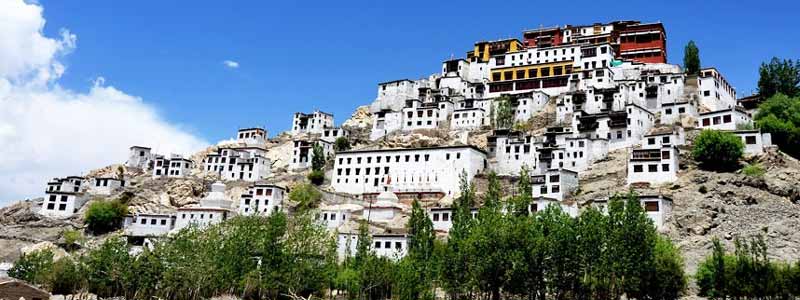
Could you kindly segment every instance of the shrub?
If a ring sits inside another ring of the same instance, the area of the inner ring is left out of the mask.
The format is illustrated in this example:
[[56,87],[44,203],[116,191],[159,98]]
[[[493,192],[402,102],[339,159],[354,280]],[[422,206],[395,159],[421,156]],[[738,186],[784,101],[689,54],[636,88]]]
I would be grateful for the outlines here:
[[321,170],[325,167],[326,159],[325,154],[322,147],[319,143],[317,143],[313,145],[312,150],[312,162],[311,160],[312,166],[312,170],[319,171],[317,170]]
[[770,133],[772,138],[772,142],[780,148],[784,152],[796,158],[800,157],[800,96],[792,98],[782,94],[778,94],[769,98],[759,106],[759,111],[755,117],[756,125],[764,132]]
[[754,164],[750,164],[746,166],[742,169],[742,173],[748,176],[755,177],[761,177],[765,174],[765,170],[760,164],[756,163]]
[[738,160],[742,157],[744,145],[740,138],[731,133],[714,130],[703,130],[695,140],[692,155],[695,160],[699,162],[702,167],[706,169],[717,170],[734,170],[738,165]]
[[335,140],[335,144],[334,146],[336,151],[345,151],[350,149],[351,147],[349,140],[345,137],[339,137]]
[[48,283],[53,266],[53,253],[48,249],[30,252],[22,255],[8,272],[8,276],[39,285],[41,285]]
[[706,194],[708,192],[706,187],[703,185],[701,185],[698,190],[698,192],[703,193],[701,194]]
[[91,204],[85,215],[85,222],[91,232],[95,234],[103,234],[115,230],[119,228],[128,210],[126,205],[117,200],[111,201],[97,201]]
[[293,186],[289,194],[289,198],[290,200],[298,203],[296,209],[298,212],[302,212],[312,208],[316,207],[322,198],[322,194],[311,184],[300,184]]
[[320,170],[314,170],[309,173],[307,177],[311,183],[315,185],[319,185],[323,184],[325,178],[324,177],[324,172]]
[[62,234],[64,241],[65,247],[69,250],[74,250],[79,247],[82,246],[85,241],[85,239],[80,231],[76,230],[65,230]]
[[51,292],[54,294],[62,294],[64,295],[73,294],[79,290],[83,284],[83,274],[79,264],[69,257],[65,257],[58,260],[53,264],[52,271],[52,275]]

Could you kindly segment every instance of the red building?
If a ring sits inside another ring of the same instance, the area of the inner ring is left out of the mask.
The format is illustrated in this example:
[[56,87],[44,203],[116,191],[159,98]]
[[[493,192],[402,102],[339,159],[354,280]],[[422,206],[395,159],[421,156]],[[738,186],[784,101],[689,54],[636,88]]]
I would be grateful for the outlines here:
[[618,55],[619,57],[645,63],[666,63],[667,59],[666,42],[666,33],[662,23],[652,23],[640,24],[631,24],[620,30],[619,37],[619,50]]
[[531,48],[532,47],[548,47],[557,46],[562,43],[562,30],[557,27],[553,27],[549,28],[545,28],[541,29],[524,31],[523,33],[524,43],[525,47]]

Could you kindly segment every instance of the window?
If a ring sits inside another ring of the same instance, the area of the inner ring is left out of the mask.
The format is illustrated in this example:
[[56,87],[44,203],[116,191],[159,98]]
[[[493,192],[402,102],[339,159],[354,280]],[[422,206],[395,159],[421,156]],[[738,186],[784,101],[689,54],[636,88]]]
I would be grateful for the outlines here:
[[671,115],[672,113],[672,109],[666,109],[665,112],[666,115]]
[[385,248],[389,249],[391,246],[391,242],[389,241],[385,241],[384,244],[384,248]]
[[449,213],[446,212],[442,214],[442,221],[449,221]]
[[432,216],[434,222],[439,221],[439,214],[437,213],[433,213]]
[[645,204],[645,211],[650,212],[658,212],[659,210],[659,205],[657,201],[646,201]]
[[731,115],[724,115],[723,118],[723,122],[725,123],[729,123],[733,120],[731,120]]
[[64,211],[66,210],[66,204],[62,204],[64,203],[60,204],[59,205],[59,209],[57,210]]
[[666,172],[670,171],[669,164],[662,164],[662,171]]
[[559,193],[560,191],[560,186],[558,185],[553,185],[551,189],[551,192],[554,193]]
[[670,159],[670,151],[662,151],[662,159]]
[[745,144],[750,145],[756,144],[756,136],[746,136],[745,139]]
[[634,171],[635,173],[639,173],[643,172],[643,170],[642,165],[634,165]]
[[648,145],[654,145],[655,143],[655,138],[648,138]]
[[546,185],[542,185],[540,188],[540,193],[543,194],[547,194],[547,189]]
[[710,124],[710,118],[704,118],[702,122],[703,124],[703,126],[709,126]]
[[401,250],[402,248],[402,243],[400,242],[395,242],[395,247],[397,250]]
[[380,241],[376,241],[375,243],[375,247],[376,249],[380,249],[381,247],[381,243]]
[[658,172],[658,165],[654,164],[650,164],[649,166],[648,164],[648,172]]
[[662,144],[669,144],[670,142],[670,137],[668,136],[664,136],[666,137],[662,137]]

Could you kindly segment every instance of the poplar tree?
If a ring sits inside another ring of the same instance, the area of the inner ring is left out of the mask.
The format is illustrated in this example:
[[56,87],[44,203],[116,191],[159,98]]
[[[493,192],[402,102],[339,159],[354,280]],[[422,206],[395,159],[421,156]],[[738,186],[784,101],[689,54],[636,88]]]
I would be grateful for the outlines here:
[[698,48],[693,40],[690,40],[685,47],[684,52],[684,56],[683,60],[685,72],[690,75],[695,75],[699,73],[700,67],[699,49]]

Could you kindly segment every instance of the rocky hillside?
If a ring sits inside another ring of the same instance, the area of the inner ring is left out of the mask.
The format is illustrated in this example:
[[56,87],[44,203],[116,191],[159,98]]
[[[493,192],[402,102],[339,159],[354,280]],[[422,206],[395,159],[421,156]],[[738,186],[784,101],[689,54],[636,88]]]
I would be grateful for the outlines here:
[[[721,173],[705,171],[698,168],[689,155],[691,144],[683,146],[678,182],[660,187],[637,186],[635,190],[641,194],[662,194],[672,198],[674,202],[672,215],[663,231],[679,245],[686,258],[688,272],[693,274],[699,262],[709,253],[712,237],[716,236],[732,247],[733,238],[738,235],[764,234],[770,247],[769,252],[773,258],[785,260],[800,260],[800,193],[800,162],[773,149],[758,157],[749,158],[748,163],[760,163],[767,173],[760,177],[750,177],[739,172]],[[103,201],[113,199],[125,199],[133,212],[170,212],[181,206],[195,203],[204,195],[209,184],[218,179],[213,175],[204,175],[198,166],[186,179],[155,179],[140,170],[122,168],[119,164],[89,172],[87,177],[116,176],[121,170],[131,184],[118,193],[105,197],[99,197],[89,201]],[[44,242],[60,244],[64,230],[83,229],[82,215],[88,204],[73,218],[61,220],[43,218],[33,212],[40,200],[20,202],[0,210],[0,262],[16,260],[23,248]],[[471,144],[485,149],[489,129],[477,130],[469,133],[448,131],[445,127],[402,134],[393,134],[374,142],[367,140],[371,126],[369,111],[366,106],[358,108],[344,126],[352,131],[351,142],[356,149],[437,146],[442,145]],[[629,189],[625,184],[628,149],[611,151],[607,158],[596,163],[580,176],[580,187],[572,199],[580,205],[597,198],[603,198]],[[292,138],[284,133],[270,140],[267,155],[274,161],[272,182],[288,186],[304,180],[306,172],[291,172],[287,168],[292,152]],[[553,107],[548,107],[534,118],[546,121],[531,122],[524,130],[532,132],[540,131],[554,122]],[[226,195],[236,202],[249,184],[245,182],[227,182]],[[339,203],[341,198],[327,190],[323,205]],[[191,157],[199,164],[205,154],[225,145],[211,147]],[[485,187],[485,177],[479,175],[475,180],[479,195]],[[513,178],[504,178],[510,192],[513,188]],[[446,205],[451,199],[444,199],[438,203],[426,203],[426,205]],[[690,129],[687,133],[690,144],[693,135]],[[89,237],[92,241],[103,237]]]

